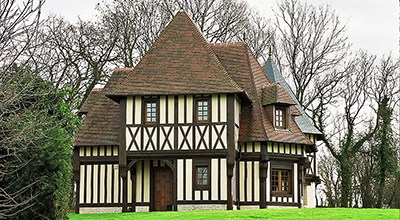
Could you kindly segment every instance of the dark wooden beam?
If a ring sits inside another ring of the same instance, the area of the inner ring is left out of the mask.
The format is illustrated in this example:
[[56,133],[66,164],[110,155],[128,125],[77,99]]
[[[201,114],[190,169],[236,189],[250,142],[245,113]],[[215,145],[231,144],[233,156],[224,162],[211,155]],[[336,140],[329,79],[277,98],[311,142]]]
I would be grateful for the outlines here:
[[268,163],[269,159],[267,151],[267,144],[264,142],[262,142],[261,145],[261,151],[259,167],[260,187],[260,208],[262,209],[266,208],[266,189],[267,191],[266,185],[267,171],[268,167]]
[[228,94],[227,97],[227,124],[228,122],[227,129],[227,170],[227,175],[228,179],[227,184],[227,209],[229,210],[233,210],[232,184],[232,178],[234,173],[235,157],[235,125],[234,118],[235,120],[234,103],[234,98],[235,100],[234,94]]

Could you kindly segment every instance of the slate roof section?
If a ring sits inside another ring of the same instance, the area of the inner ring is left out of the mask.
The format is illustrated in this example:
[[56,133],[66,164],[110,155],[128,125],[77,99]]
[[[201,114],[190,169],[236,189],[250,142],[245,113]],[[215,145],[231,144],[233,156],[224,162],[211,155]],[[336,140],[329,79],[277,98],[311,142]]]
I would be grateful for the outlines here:
[[[245,90],[253,102],[250,104],[243,104],[242,108],[240,121],[239,142],[268,141],[303,144],[310,145],[314,145],[301,131],[296,124],[293,116],[290,117],[289,128],[288,130],[279,130],[275,129],[272,118],[268,116],[268,113],[266,108],[262,106],[262,102],[263,88],[276,85],[271,83],[265,74],[262,68],[247,45],[239,43],[232,44],[212,44],[212,48],[227,71],[237,83],[240,86]],[[283,93],[285,91],[280,90],[279,93]],[[286,95],[286,99],[288,99],[289,95]]]
[[311,121],[306,114],[300,105],[295,96],[289,85],[287,83],[283,76],[281,74],[271,58],[269,58],[266,63],[265,66],[265,73],[266,75],[272,83],[279,83],[288,93],[293,99],[296,103],[296,107],[300,112],[300,116],[295,117],[295,121],[302,132],[305,133],[311,134],[322,135],[322,134],[319,130],[315,128]]
[[244,90],[235,83],[223,67],[211,49],[209,44],[194,23],[185,12],[180,11],[164,30],[146,54],[123,83],[107,95],[113,97],[133,95],[166,95],[189,94],[205,94],[228,93],[242,93]]
[[295,105],[296,103],[291,96],[287,93],[285,89],[277,83],[273,83],[272,85],[266,86],[262,88],[262,105],[278,104],[291,105]]
[[[77,133],[75,137],[75,146],[100,146],[119,145],[119,104],[105,96],[105,95],[117,86],[120,82],[126,78],[126,75],[133,71],[126,70],[122,71],[115,71],[102,91],[92,92],[86,102],[83,106],[87,109],[89,109],[82,126]],[[89,108],[91,104],[93,107]]]

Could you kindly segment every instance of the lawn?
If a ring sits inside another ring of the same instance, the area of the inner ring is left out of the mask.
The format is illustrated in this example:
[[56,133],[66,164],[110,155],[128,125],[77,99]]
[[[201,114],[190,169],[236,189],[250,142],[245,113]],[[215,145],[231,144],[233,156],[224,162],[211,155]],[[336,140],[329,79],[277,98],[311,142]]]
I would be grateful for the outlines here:
[[382,219],[386,220],[393,219],[399,220],[399,209],[362,209],[340,208],[315,208],[313,209],[274,209],[252,210],[216,211],[199,211],[165,212],[147,212],[133,213],[111,214],[70,214],[69,216],[71,220],[111,220],[146,219],[214,219],[212,220],[221,219],[297,219],[335,219],[339,220],[344,219],[360,219],[364,220],[371,219]]

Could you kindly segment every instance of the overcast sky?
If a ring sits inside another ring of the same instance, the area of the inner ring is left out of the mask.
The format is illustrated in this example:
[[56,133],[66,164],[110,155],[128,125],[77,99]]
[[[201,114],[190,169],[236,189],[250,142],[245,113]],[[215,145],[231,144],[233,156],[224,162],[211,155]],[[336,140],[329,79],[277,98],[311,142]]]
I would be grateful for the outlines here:
[[[393,55],[398,56],[399,52],[399,3],[394,0],[308,0],[307,3],[317,5],[325,3],[330,4],[333,10],[338,14],[341,21],[347,25],[347,33],[350,41],[353,45],[353,50],[364,49],[376,54],[385,54],[392,50]],[[65,16],[69,21],[75,21],[78,15],[85,19],[91,19],[96,12],[95,7],[99,2],[101,4],[102,0],[47,0],[44,6],[42,15],[45,17],[51,12]],[[271,8],[276,6],[276,0],[247,0],[250,6],[257,9],[267,17],[272,17],[273,13]]]

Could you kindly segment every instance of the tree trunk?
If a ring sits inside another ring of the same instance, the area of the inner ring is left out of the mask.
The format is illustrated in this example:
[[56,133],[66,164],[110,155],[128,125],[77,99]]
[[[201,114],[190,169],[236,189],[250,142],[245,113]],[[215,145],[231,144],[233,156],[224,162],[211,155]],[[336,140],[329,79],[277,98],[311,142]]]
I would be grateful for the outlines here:
[[341,168],[340,173],[342,181],[341,188],[342,193],[341,202],[341,207],[347,207],[349,206],[349,202],[351,186],[351,176],[352,178],[351,169],[348,160],[348,158],[344,158],[341,162],[340,167]]

